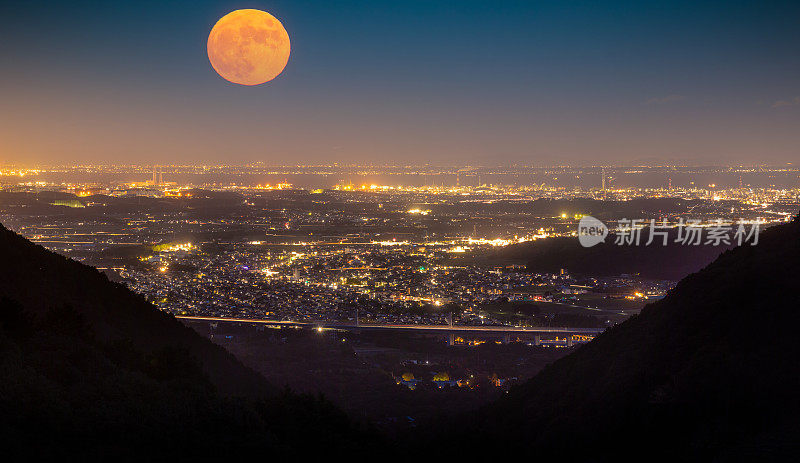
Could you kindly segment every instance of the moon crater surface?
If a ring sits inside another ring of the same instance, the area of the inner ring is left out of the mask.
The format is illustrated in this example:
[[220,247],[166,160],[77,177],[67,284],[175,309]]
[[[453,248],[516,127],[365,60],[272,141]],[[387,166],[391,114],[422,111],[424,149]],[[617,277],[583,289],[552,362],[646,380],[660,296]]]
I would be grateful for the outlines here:
[[210,64],[220,76],[233,83],[252,86],[262,84],[275,78],[282,72],[288,62],[290,51],[290,40],[288,34],[280,21],[267,12],[253,9],[244,9],[234,11],[222,17],[214,26],[209,34],[207,47]]

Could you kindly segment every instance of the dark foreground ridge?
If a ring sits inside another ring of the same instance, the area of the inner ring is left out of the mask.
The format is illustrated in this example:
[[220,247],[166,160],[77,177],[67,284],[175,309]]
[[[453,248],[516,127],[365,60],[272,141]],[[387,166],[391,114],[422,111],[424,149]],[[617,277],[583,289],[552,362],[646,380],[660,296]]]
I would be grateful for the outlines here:
[[507,397],[476,414],[413,436],[429,451],[444,450],[440,442],[448,442],[446,449],[474,449],[478,446],[501,453],[520,449],[532,456],[597,461],[620,459],[691,461],[779,461],[779,457],[800,456],[800,349],[797,336],[800,329],[800,218],[790,223],[766,230],[757,246],[746,245],[726,252],[700,272],[688,276],[663,300],[647,306],[640,314],[609,330],[568,356],[555,362],[530,381],[510,391]]
[[129,291],[124,285],[109,281],[106,276],[95,269],[47,250],[0,226],[0,297],[20,304],[30,316],[37,318],[51,316],[52,310],[61,313],[74,312],[101,343],[130,342],[133,348],[144,351],[155,351],[166,348],[183,350],[202,365],[203,372],[218,391],[225,394],[253,397],[272,395],[278,392],[259,375],[243,365],[231,354],[200,336],[170,315],[159,310],[140,296]]
[[0,226],[0,417],[0,438],[3,455],[23,455],[28,459],[64,455],[92,459],[227,457],[245,456],[251,451],[270,451],[273,455],[290,454],[301,448],[306,452],[325,449],[365,449],[371,441],[341,412],[324,400],[278,391],[255,372],[241,364],[235,357],[128,290],[124,285],[111,282],[97,270],[51,252]]

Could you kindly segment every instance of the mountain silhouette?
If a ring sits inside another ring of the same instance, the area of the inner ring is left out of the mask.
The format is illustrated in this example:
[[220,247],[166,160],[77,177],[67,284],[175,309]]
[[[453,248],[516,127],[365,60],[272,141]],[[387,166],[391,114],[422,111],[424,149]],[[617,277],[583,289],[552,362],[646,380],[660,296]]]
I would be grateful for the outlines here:
[[569,458],[581,461],[607,461],[621,459],[692,461],[771,461],[800,455],[800,396],[800,349],[797,342],[800,315],[800,219],[764,231],[757,246],[745,245],[725,252],[712,263],[681,281],[664,299],[645,307],[640,314],[606,331],[571,354],[551,364],[531,380],[511,390],[507,396],[474,415],[438,425],[413,437],[430,451],[488,450],[495,452],[515,451],[539,458]]
[[119,284],[112,282],[93,268],[51,252],[0,226],[0,422],[0,450],[7,457],[35,460],[61,458],[114,461],[179,459],[240,458],[262,451],[276,457],[291,455],[299,448],[310,454],[342,449],[366,451],[375,440],[325,399],[279,391],[229,353]]
[[19,303],[33,316],[43,316],[52,309],[70,308],[83,318],[94,334],[104,342],[129,341],[137,349],[152,351],[167,347],[183,349],[201,362],[204,372],[219,391],[225,394],[252,396],[274,394],[278,392],[259,375],[239,362],[232,354],[203,338],[170,315],[159,310],[140,296],[130,291],[122,284],[109,281],[105,275],[93,268],[47,250],[0,226],[0,296]]

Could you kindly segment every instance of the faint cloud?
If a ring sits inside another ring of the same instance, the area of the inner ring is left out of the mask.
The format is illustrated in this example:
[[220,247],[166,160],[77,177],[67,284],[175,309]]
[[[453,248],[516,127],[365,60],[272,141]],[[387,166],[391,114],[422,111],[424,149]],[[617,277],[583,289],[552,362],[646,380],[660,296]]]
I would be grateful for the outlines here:
[[676,94],[668,95],[667,96],[651,98],[645,101],[645,104],[650,105],[659,105],[675,103],[681,101],[685,100],[686,98],[685,96]]
[[787,100],[781,100],[777,101],[772,104],[772,108],[776,108],[788,106],[796,106],[800,105],[800,97],[794,97],[793,99]]

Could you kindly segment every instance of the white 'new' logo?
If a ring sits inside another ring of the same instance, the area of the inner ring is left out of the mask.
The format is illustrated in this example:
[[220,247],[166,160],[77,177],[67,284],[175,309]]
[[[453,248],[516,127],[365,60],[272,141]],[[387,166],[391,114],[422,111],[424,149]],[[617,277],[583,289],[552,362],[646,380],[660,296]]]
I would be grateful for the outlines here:
[[580,244],[585,247],[591,247],[604,241],[610,231],[603,222],[591,216],[585,216],[580,219],[578,230],[578,235]]

